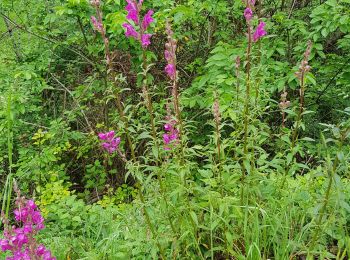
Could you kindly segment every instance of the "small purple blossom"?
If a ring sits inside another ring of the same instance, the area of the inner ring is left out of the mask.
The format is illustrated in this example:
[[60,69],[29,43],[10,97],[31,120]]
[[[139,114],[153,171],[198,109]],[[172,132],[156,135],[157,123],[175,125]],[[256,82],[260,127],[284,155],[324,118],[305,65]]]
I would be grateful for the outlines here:
[[20,196],[20,191],[16,187],[14,188],[17,193],[16,204],[18,208],[14,210],[15,218],[18,223],[18,226],[10,226],[7,219],[4,219],[4,239],[0,239],[0,248],[2,252],[10,251],[12,255],[5,258],[8,260],[29,260],[33,259],[48,260],[55,260],[56,258],[51,255],[51,252],[42,245],[38,245],[34,236],[45,226],[43,224],[44,220],[37,206],[33,200],[27,200],[23,197]]
[[247,22],[249,22],[252,18],[253,17],[253,13],[251,9],[252,8],[247,7],[244,11],[244,16]]
[[[121,25],[126,29],[125,36],[134,38],[140,42],[143,48],[144,48],[151,44],[151,41],[150,41],[152,34],[147,33],[146,31],[151,23],[155,21],[152,16],[154,12],[153,10],[149,10],[144,17],[140,17],[140,11],[142,8],[143,0],[139,0],[139,2],[136,0],[126,0],[127,2],[125,9],[128,13],[126,17],[129,22]],[[139,26],[141,20],[143,21]],[[132,21],[134,23],[129,23]]]
[[173,80],[176,78],[176,69],[174,64],[169,64],[165,67],[165,71],[169,77]]
[[125,8],[125,9],[128,13],[126,17],[128,20],[132,20],[137,25],[139,22],[139,13],[138,6],[136,2],[132,0],[126,0],[128,4],[127,5]]
[[173,37],[173,32],[169,23],[167,23],[166,28],[166,30],[168,41],[165,45],[165,53],[164,51],[165,58],[168,64],[166,65],[165,70],[166,73],[171,80],[176,80],[176,76],[177,72],[176,67],[176,54],[177,42]]
[[122,26],[127,29],[126,30],[125,34],[127,37],[131,37],[137,39],[139,38],[139,34],[137,33],[135,29],[132,25],[128,23],[124,23]]
[[154,22],[154,20],[152,16],[154,12],[153,10],[149,10],[144,17],[142,24],[142,28],[143,30],[147,30],[148,26],[153,22]]
[[255,31],[253,35],[253,41],[256,42],[261,38],[266,35],[267,35],[267,33],[264,28],[266,24],[264,22],[260,22]]
[[169,121],[164,125],[164,130],[168,133],[163,134],[164,150],[171,150],[171,145],[175,145],[178,144],[179,133],[175,126],[176,124],[176,120],[174,120],[170,119],[170,115],[165,118]]
[[101,33],[102,33],[104,29],[102,24],[99,22],[95,16],[91,16],[91,18],[90,18],[92,23],[95,30]]
[[152,34],[143,34],[141,38],[141,43],[143,47],[145,47],[151,44],[150,39],[152,36]]
[[112,153],[117,150],[119,149],[119,145],[121,140],[120,137],[115,137],[115,133],[114,131],[110,131],[110,132],[103,133],[99,133],[98,135],[101,141],[106,141],[102,143],[102,146],[107,152]]

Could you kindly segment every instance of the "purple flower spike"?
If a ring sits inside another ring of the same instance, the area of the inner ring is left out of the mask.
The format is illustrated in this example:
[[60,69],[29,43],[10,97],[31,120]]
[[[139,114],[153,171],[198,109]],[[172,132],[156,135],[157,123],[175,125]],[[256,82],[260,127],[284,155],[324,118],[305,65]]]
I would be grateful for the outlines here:
[[152,36],[152,34],[143,34],[141,40],[142,47],[145,47],[151,44],[150,39]]
[[12,247],[9,242],[8,240],[4,239],[0,239],[0,247],[3,252],[8,251],[12,249]]
[[251,20],[253,16],[253,14],[252,10],[248,7],[247,7],[244,12],[244,15],[247,22]]
[[152,17],[152,16],[154,12],[153,10],[149,10],[146,15],[145,15],[143,20],[142,25],[143,30],[147,30],[148,26],[155,20]]
[[41,244],[42,245],[39,245],[36,251],[36,253],[38,256],[42,256],[46,251],[46,250],[45,246]]
[[163,134],[164,150],[171,150],[171,145],[177,145],[179,141],[178,138],[179,133],[177,129],[175,128],[176,122],[176,120],[171,120],[170,116],[167,116],[167,118],[168,122],[164,125],[164,128],[167,133]]
[[100,140],[104,141],[101,145],[108,153],[112,153],[118,149],[119,145],[121,140],[120,137],[115,137],[115,131],[112,131],[104,133],[99,133],[98,135],[100,139]]
[[176,54],[177,42],[173,37],[173,32],[169,23],[167,21],[166,27],[166,31],[168,40],[166,44],[165,45],[165,53],[164,51],[165,58],[168,64],[166,65],[165,70],[166,73],[171,80],[175,81],[176,79],[177,72],[176,65]]
[[[153,10],[149,10],[143,18],[139,15],[142,8],[143,0],[139,0],[137,3],[137,0],[127,0],[127,5],[125,9],[128,13],[126,17],[129,22],[121,25],[126,29],[125,35],[128,37],[132,37],[139,41],[144,49],[145,48],[152,43],[150,41],[152,34],[147,33],[146,31],[149,26],[154,20],[152,16],[154,12]],[[139,24],[142,19],[142,23],[140,26]],[[129,23],[132,21],[134,23]]]
[[253,35],[253,41],[256,42],[261,38],[266,35],[267,35],[267,33],[264,28],[266,24],[264,22],[260,22],[255,31]]
[[135,29],[131,24],[125,23],[122,25],[126,30],[125,34],[127,37],[131,37],[136,39],[140,38],[139,37],[138,31],[137,33]]
[[[3,220],[5,225],[3,235],[5,239],[0,239],[0,247],[1,251],[10,251],[11,255],[7,256],[6,259],[11,260],[18,260],[45,259],[45,257],[40,257],[45,254],[41,250],[42,245],[38,245],[35,236],[44,226],[43,224],[44,220],[37,206],[33,200],[27,200],[20,195],[20,191],[16,188],[15,189],[18,195],[15,203],[18,208],[14,210],[15,219],[18,221],[17,225],[10,226],[7,219]],[[50,260],[55,260],[56,258],[52,256],[50,251],[45,248],[45,252],[50,253]]]
[[126,0],[128,4],[127,5],[125,8],[125,9],[128,13],[126,17],[128,20],[132,20],[137,25],[139,22],[139,14],[138,7],[135,1],[131,0]]
[[165,72],[166,72],[170,79],[175,80],[176,76],[176,69],[174,65],[175,64],[168,64],[165,68]]

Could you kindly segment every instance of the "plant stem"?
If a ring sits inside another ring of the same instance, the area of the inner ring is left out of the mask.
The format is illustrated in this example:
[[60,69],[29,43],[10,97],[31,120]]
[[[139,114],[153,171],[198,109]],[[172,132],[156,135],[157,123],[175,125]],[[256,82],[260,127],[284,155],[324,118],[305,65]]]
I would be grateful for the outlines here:
[[144,206],[144,213],[146,221],[148,226],[151,231],[152,235],[156,240],[156,243],[158,248],[161,255],[161,258],[164,260],[166,259],[164,251],[159,242],[155,232],[154,226],[153,226],[145,204],[145,201],[141,188],[139,190],[138,188],[139,194],[140,199]]
[[149,92],[147,86],[147,80],[146,76],[147,68],[147,59],[145,50],[143,47],[142,58],[143,56],[143,61],[142,65],[144,78],[143,79],[143,84],[142,88],[143,88],[145,103],[146,101],[146,106],[149,112],[150,118],[151,127],[153,139],[155,145],[157,150],[157,155],[156,162],[158,165],[159,153],[159,148],[157,136],[156,131],[154,116],[152,100],[149,94]]
[[[244,153],[244,159],[246,159],[248,154],[247,141],[248,143],[248,121],[249,115],[250,93],[250,75],[251,59],[250,61],[251,51],[252,40],[251,27],[250,22],[248,22],[248,43],[246,57],[247,61],[246,78],[246,97],[244,111],[244,145],[243,149]],[[241,194],[240,198],[241,204],[243,203],[244,193],[244,187],[245,177],[247,170],[244,166],[244,161],[243,164],[243,168],[241,180]]]

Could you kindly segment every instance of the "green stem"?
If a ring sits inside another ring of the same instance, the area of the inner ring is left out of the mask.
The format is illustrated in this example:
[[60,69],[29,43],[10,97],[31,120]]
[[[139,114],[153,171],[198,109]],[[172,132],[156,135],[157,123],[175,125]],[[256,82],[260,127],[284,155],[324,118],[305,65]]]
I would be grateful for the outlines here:
[[147,86],[146,69],[147,71],[147,61],[145,49],[143,47],[142,58],[143,56],[143,61],[142,66],[144,74],[143,82],[143,86],[144,90],[146,106],[148,110],[150,117],[151,128],[153,140],[157,150],[157,156],[156,161],[158,165],[159,155],[159,148],[157,136],[156,131],[154,116],[152,99],[149,93]]
[[[246,57],[247,61],[246,82],[246,95],[244,111],[244,159],[247,159],[248,151],[247,145],[248,141],[248,121],[249,115],[250,93],[250,75],[251,59],[250,61],[251,49],[252,42],[251,27],[250,22],[248,22],[248,43]],[[244,166],[244,161],[243,163],[243,168],[241,180],[241,194],[240,198],[241,204],[243,203],[244,193],[244,184],[247,171]]]
[[164,260],[166,259],[164,251],[159,242],[155,232],[154,226],[153,226],[145,204],[145,201],[141,188],[141,186],[139,190],[138,188],[139,194],[140,199],[144,206],[144,213],[147,224],[151,232],[153,237],[156,239],[156,243],[158,248],[161,255],[161,258]]

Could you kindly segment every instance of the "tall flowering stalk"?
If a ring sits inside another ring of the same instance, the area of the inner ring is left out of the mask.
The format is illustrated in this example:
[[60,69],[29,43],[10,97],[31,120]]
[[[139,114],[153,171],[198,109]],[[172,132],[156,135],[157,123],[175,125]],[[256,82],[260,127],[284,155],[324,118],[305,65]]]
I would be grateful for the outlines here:
[[[244,156],[247,157],[248,153],[248,131],[249,109],[250,102],[251,72],[251,52],[253,43],[257,42],[261,38],[267,34],[265,30],[264,31],[265,24],[264,22],[260,22],[257,28],[253,34],[252,22],[253,16],[253,11],[255,3],[255,0],[245,0],[246,6],[244,11],[244,15],[247,25],[247,37],[248,43],[247,41],[246,62],[246,93],[244,109],[244,135],[243,146]],[[241,192],[241,203],[243,203],[244,191],[244,184],[246,172],[245,166],[242,172],[242,176],[241,181],[242,181]]]
[[[145,49],[150,43],[151,34],[145,33],[150,24],[154,21],[152,17],[153,13],[153,10],[149,10],[143,18],[143,19],[140,25],[141,18],[140,13],[142,8],[143,0],[126,0],[127,4],[126,8],[125,8],[128,13],[126,17],[129,23],[124,23],[123,26],[126,30],[125,35],[128,37],[134,38],[140,42],[143,49],[143,62],[144,78],[143,83],[142,90],[144,97],[150,116],[153,138],[158,150],[154,119],[152,102],[147,88],[146,79],[147,68],[146,55]],[[156,238],[156,233],[153,223],[152,225],[151,219],[146,207],[145,207],[143,212],[148,226],[154,238]],[[161,255],[161,259],[165,259],[165,254],[163,248],[157,240],[157,246]],[[140,201],[145,205],[145,200],[141,189],[138,190]],[[136,30],[136,26],[140,27],[138,31]]]
[[285,115],[285,111],[290,105],[290,101],[287,100],[287,94],[288,94],[285,88],[283,92],[281,95],[281,102],[279,104],[279,108],[281,109],[282,115],[282,125],[283,129],[285,126],[285,122],[286,120]]
[[19,189],[14,184],[14,189],[17,194],[15,205],[18,207],[13,211],[17,225],[11,226],[9,225],[9,221],[3,216],[4,228],[4,239],[0,239],[0,249],[4,252],[10,252],[11,256],[6,257],[6,260],[57,260],[44,245],[37,242],[35,237],[38,232],[44,228],[44,220],[37,206],[33,200],[27,200],[25,197],[21,196]]
[[238,108],[239,97],[240,87],[240,82],[239,78],[240,74],[240,70],[239,72],[241,60],[239,56],[237,56],[235,62],[235,68],[236,84],[236,103],[237,101],[236,107]]
[[171,82],[171,94],[177,123],[179,124],[179,135],[178,140],[180,144],[182,152],[183,153],[182,135],[183,131],[183,127],[179,102],[178,83],[177,78],[178,80],[178,74],[176,66],[176,58],[177,40],[173,38],[175,37],[170,24],[167,20],[166,27],[167,41],[165,45],[165,51],[164,53],[167,64],[165,68],[165,72]]
[[148,10],[148,12],[142,17],[140,13],[142,9],[143,0],[126,0],[127,4],[125,8],[127,12],[127,17],[128,22],[121,25],[126,29],[125,33],[126,37],[135,39],[141,43],[142,49],[142,54],[143,61],[142,63],[143,75],[142,92],[146,106],[148,110],[150,117],[151,129],[154,142],[159,155],[159,151],[157,135],[155,124],[153,108],[152,99],[147,86],[147,64],[146,49],[151,43],[152,34],[147,33],[148,28],[154,21],[152,16],[154,12],[153,10]]
[[310,71],[311,67],[308,64],[308,60],[310,56],[311,53],[312,43],[311,41],[308,41],[307,47],[305,53],[304,52],[304,57],[299,67],[299,69],[295,74],[299,81],[300,88],[299,91],[300,98],[299,101],[299,109],[296,122],[296,125],[293,132],[292,141],[292,149],[294,148],[297,140],[298,136],[299,127],[301,123],[302,117],[304,110],[304,104],[305,86],[306,88],[305,82],[306,74]]
[[100,0],[91,0],[90,3],[96,10],[96,17],[91,15],[91,21],[95,30],[100,33],[104,43],[105,56],[106,60],[107,70],[106,77],[110,76],[112,79],[116,87],[115,98],[116,96],[116,104],[119,115],[124,124],[124,129],[133,161],[136,161],[136,157],[131,139],[128,128],[129,123],[127,117],[125,116],[124,109],[121,98],[120,94],[120,90],[116,83],[117,83],[115,79],[116,77],[111,59],[111,56],[109,44],[109,40],[106,34],[106,31],[103,25],[103,21],[102,19],[103,15],[100,4],[101,6]]

